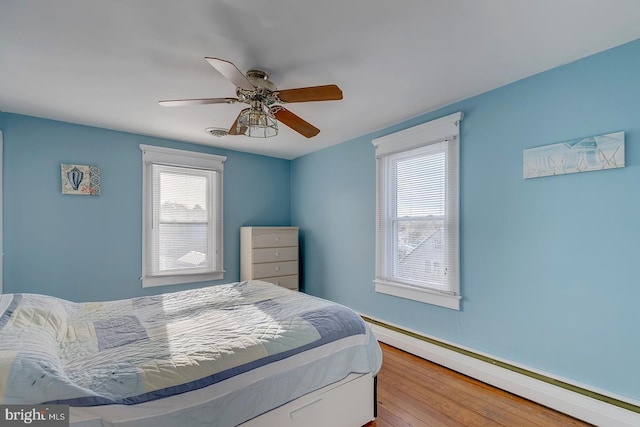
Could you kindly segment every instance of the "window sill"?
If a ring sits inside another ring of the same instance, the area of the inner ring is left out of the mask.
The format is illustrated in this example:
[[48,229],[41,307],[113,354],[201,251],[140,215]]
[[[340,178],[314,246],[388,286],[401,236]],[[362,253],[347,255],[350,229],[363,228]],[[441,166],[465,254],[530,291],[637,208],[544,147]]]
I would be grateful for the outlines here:
[[185,275],[150,276],[142,277],[141,279],[143,288],[150,287],[171,285],[218,280],[223,279],[224,271],[220,272],[216,272],[199,274]]
[[460,310],[460,303],[461,297],[458,295],[450,295],[410,286],[388,281],[379,280],[375,280],[375,291],[379,293],[385,294],[416,301],[439,306],[455,310]]

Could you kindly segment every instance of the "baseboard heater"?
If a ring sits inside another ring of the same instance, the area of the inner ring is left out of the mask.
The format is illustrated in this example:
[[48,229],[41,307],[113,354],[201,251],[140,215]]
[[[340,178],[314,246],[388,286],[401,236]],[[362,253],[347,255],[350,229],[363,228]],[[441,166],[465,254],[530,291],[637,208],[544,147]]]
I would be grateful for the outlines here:
[[380,341],[502,389],[598,426],[640,426],[640,403],[592,390],[584,386],[579,385],[519,366],[467,349],[364,315],[363,319],[369,323],[377,338]]

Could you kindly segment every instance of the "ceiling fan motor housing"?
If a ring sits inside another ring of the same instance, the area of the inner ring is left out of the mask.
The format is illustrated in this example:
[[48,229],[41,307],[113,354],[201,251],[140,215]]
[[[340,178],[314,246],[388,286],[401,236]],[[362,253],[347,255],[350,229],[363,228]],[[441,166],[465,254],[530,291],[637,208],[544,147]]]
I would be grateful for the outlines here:
[[258,88],[262,88],[271,91],[276,91],[277,87],[272,82],[268,80],[268,74],[264,71],[256,69],[252,69],[246,72],[247,78],[252,84]]
[[271,105],[279,101],[273,92],[277,91],[277,87],[272,82],[268,80],[268,74],[262,70],[252,69],[247,72],[246,76],[250,83],[254,86],[254,90],[247,90],[237,86],[236,94],[240,102],[246,103],[252,105],[258,104],[263,105]]

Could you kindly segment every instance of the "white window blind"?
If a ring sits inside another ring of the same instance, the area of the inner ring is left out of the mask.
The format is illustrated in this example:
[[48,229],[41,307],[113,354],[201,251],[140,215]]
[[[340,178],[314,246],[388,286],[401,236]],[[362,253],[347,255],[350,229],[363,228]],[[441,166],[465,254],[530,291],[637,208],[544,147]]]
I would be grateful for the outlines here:
[[223,274],[222,261],[222,176],[225,157],[142,145],[143,154],[143,258],[142,279],[143,287],[221,279]]
[[417,126],[373,141],[376,148],[377,166],[377,186],[376,291],[459,310],[459,199],[458,191],[459,135],[459,124],[463,114],[459,113]]

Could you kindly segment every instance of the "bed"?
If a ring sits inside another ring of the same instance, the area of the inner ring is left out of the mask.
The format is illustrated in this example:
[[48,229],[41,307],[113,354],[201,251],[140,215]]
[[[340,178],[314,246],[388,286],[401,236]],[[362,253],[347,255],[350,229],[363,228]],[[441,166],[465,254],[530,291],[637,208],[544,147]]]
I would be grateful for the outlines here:
[[269,426],[361,426],[375,418],[375,377],[382,363],[380,348],[370,329],[356,313],[343,306],[261,281],[246,281],[171,293],[107,302],[76,303],[49,296],[33,294],[8,294],[0,296],[0,404],[70,404],[70,422],[73,427],[124,426],[130,427]]

